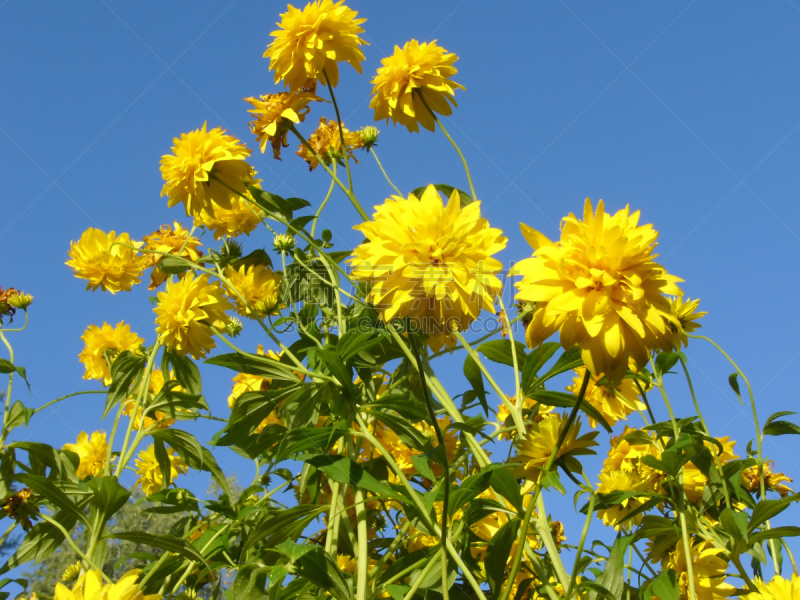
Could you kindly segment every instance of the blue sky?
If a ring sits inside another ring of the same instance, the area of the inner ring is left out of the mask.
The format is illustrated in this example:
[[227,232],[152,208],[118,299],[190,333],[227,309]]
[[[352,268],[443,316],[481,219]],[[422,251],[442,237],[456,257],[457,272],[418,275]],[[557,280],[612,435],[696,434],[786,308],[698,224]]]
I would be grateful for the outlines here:
[[[791,1],[580,2],[573,0],[534,3],[426,2],[382,3],[351,0],[348,4],[366,19],[364,76],[343,65],[337,96],[350,129],[373,123],[369,80],[383,57],[409,39],[433,40],[458,55],[458,109],[444,122],[468,158],[485,218],[508,234],[510,244],[499,257],[508,263],[531,255],[518,229],[521,221],[555,238],[561,216],[579,211],[587,195],[615,211],[629,204],[660,231],[660,259],[668,271],[684,278],[683,290],[709,312],[702,330],[730,352],[752,381],[761,417],[796,406],[800,285],[795,274],[800,254],[800,79],[800,5]],[[106,0],[71,3],[0,0],[0,166],[5,185],[0,216],[0,250],[4,259],[0,283],[35,295],[28,331],[13,338],[19,363],[27,366],[33,393],[17,387],[21,400],[34,407],[63,394],[97,387],[81,379],[80,334],[89,323],[126,321],[150,343],[154,340],[152,307],[143,288],[128,294],[89,293],[64,264],[69,244],[89,226],[128,232],[138,240],[164,223],[187,219],[180,208],[167,209],[158,165],[175,136],[203,125],[222,126],[254,147],[243,97],[278,91],[262,55],[284,3],[250,1],[131,3]],[[377,151],[395,183],[405,192],[425,184],[444,182],[467,188],[460,162],[443,136],[377,124],[382,131]],[[749,409],[738,404],[726,381],[732,367],[711,348],[695,340],[687,350],[696,389],[713,434],[739,439],[740,454],[754,433]],[[62,445],[82,430],[111,426],[98,421],[103,396],[82,396],[41,414],[18,437]],[[292,145],[279,163],[267,155],[253,154],[264,188],[284,196],[301,196],[317,206],[328,186],[321,168],[310,174]],[[338,192],[322,219],[340,250],[362,241],[351,228],[358,216]],[[370,156],[354,167],[356,191],[368,211],[391,193]],[[764,449],[779,469],[800,482],[797,440],[786,437],[767,439]],[[225,414],[230,374],[205,369],[205,392],[214,414]],[[221,464],[246,479],[253,474],[249,462],[221,451]],[[676,377],[671,389],[677,413],[691,413],[686,385]],[[334,116],[328,106],[316,108],[303,129],[309,135],[321,115]],[[272,240],[259,231],[244,241],[248,248],[268,246]],[[200,424],[195,431],[208,440],[215,428]],[[256,345],[255,332],[242,342]]]

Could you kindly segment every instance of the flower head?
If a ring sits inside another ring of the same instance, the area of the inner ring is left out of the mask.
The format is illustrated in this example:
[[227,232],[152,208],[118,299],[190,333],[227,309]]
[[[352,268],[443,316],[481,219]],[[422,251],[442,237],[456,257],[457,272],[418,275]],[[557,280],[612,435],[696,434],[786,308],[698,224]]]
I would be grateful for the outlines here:
[[59,582],[55,585],[55,600],[161,600],[163,596],[156,594],[146,595],[138,589],[136,581],[141,571],[137,569],[122,575],[117,583],[104,584],[102,573],[98,570],[90,570],[80,577],[71,590]]
[[268,142],[271,144],[274,158],[280,160],[281,147],[288,147],[287,135],[291,124],[302,122],[310,111],[309,101],[321,101],[323,100],[311,92],[303,91],[298,92],[285,92],[263,95],[259,98],[251,97],[243,99],[255,108],[247,110],[256,118],[250,124],[251,131],[259,141],[261,152],[264,153]]
[[[721,548],[715,548],[712,541],[705,541],[692,546],[690,550],[697,600],[717,600],[731,596],[736,591],[735,587],[725,582],[725,574],[728,564],[724,558],[725,550]],[[668,557],[662,560],[663,569],[671,568],[678,575],[678,586],[681,600],[688,600],[690,596],[686,554],[684,550],[684,545],[679,541]]]
[[109,364],[120,353],[127,350],[136,353],[144,343],[143,339],[130,330],[130,326],[122,321],[112,328],[109,324],[104,322],[102,326],[89,325],[82,336],[85,346],[79,355],[80,362],[84,364],[85,368],[84,379],[97,379],[107,386],[111,384],[112,380]]
[[[307,141],[310,146],[323,161],[327,165],[334,161],[342,161],[345,157],[345,153],[342,149],[341,137],[343,133],[346,151],[352,160],[358,162],[352,154],[353,150],[364,146],[362,135],[360,131],[352,132],[343,126],[340,135],[338,122],[322,117],[317,129]],[[308,148],[305,144],[301,144],[296,154],[302,158],[308,163],[311,172],[319,165],[319,160]]]
[[[517,454],[513,460],[522,464],[513,471],[514,477],[523,477],[536,482],[556,446],[562,430],[567,424],[567,416],[553,413],[547,415],[540,421],[532,425],[524,439],[516,442]],[[591,432],[580,436],[580,419],[576,419],[568,430],[555,458],[564,460],[571,471],[580,472],[581,468],[575,456],[581,455],[596,454],[591,448],[597,445],[595,438],[598,432]]]
[[270,70],[275,71],[275,83],[282,81],[292,91],[315,86],[317,80],[335,87],[339,80],[338,62],[346,62],[352,65],[358,73],[362,72],[360,64],[365,58],[359,46],[368,44],[357,35],[365,30],[359,26],[367,19],[356,19],[357,12],[350,9],[341,1],[335,3],[331,0],[315,0],[300,10],[288,4],[286,13],[281,14],[281,21],[277,24],[279,29],[270,34],[275,38],[265,51],[264,57],[270,59]]
[[148,264],[153,267],[150,284],[147,290],[153,290],[158,287],[167,279],[168,275],[158,269],[158,265],[166,254],[160,253],[167,253],[180,256],[195,262],[204,254],[198,248],[201,244],[199,239],[190,235],[189,231],[180,223],[175,221],[173,227],[162,225],[160,229],[143,238],[144,248],[158,252],[153,254],[148,254]]
[[80,459],[80,463],[76,473],[78,477],[82,479],[91,476],[99,476],[104,470],[108,453],[108,448],[105,432],[93,432],[90,439],[87,433],[82,431],[79,435],[75,444],[68,443],[63,446],[63,449],[71,451],[78,455]]
[[33,520],[37,520],[39,512],[37,496],[28,488],[23,488],[2,501],[1,505],[5,515],[19,523],[25,531],[29,531],[33,526]]
[[[135,485],[141,485],[143,492],[148,496],[156,493],[161,490],[164,480],[162,471],[156,458],[154,445],[151,444],[146,450],[142,450],[134,461],[138,478]],[[188,473],[188,468],[185,462],[178,456],[177,456],[172,448],[166,448],[170,464],[170,480],[174,481],[178,474],[184,474]]]
[[233,136],[227,134],[219,127],[208,131],[205,122],[202,128],[185,134],[173,140],[172,154],[164,155],[161,160],[162,177],[166,182],[163,187],[161,196],[168,195],[168,207],[183,202],[188,216],[198,216],[203,210],[213,216],[217,206],[227,209],[231,209],[231,200],[245,193],[254,176],[253,168],[245,161],[251,152]]
[[33,300],[33,295],[19,292],[10,296],[7,301],[10,306],[16,309],[26,310],[32,304]]
[[134,248],[139,248],[143,243],[133,241],[127,233],[121,233],[118,237],[114,231],[107,233],[95,228],[88,228],[81,236],[78,242],[71,242],[67,264],[74,272],[76,277],[87,280],[87,289],[95,290],[99,287],[104,291],[115,293],[119,291],[127,291],[140,282],[140,277],[147,264],[147,256],[139,255]]
[[[709,313],[697,311],[700,299],[691,300],[687,298],[685,302],[682,295],[670,300],[671,311],[676,320],[668,322],[671,334],[671,342],[675,349],[680,349],[681,345],[688,346],[688,339],[686,333],[691,333],[701,327],[697,320],[707,315]],[[666,351],[670,348],[664,348]]]
[[775,575],[768,583],[755,576],[753,580],[758,592],[749,593],[740,596],[741,600],[800,600],[800,575],[792,574],[791,579],[785,579],[779,575]]
[[645,365],[653,349],[669,343],[669,323],[677,324],[665,294],[679,295],[678,278],[667,274],[655,260],[653,252],[658,234],[650,225],[638,226],[639,212],[631,213],[627,207],[612,216],[605,213],[602,199],[595,214],[587,197],[582,221],[572,214],[562,220],[561,241],[554,243],[538,232],[523,225],[523,232],[534,249],[534,255],[516,265],[524,278],[517,285],[517,300],[537,303],[533,317],[527,328],[526,339],[529,347],[535,347],[558,331],[564,349],[578,345],[582,359],[593,376],[603,374],[613,383],[619,383],[627,372],[630,358],[637,369]]
[[[617,385],[600,383],[600,378],[591,375],[585,393],[585,400],[600,412],[610,426],[615,425],[618,420],[627,420],[627,416],[636,410],[645,410],[646,406],[639,399],[636,386],[633,380],[625,379]],[[572,385],[565,388],[577,395],[581,387],[586,371],[585,367],[580,367],[574,370],[576,374]],[[594,429],[597,425],[597,421],[590,416],[588,421]]]
[[377,208],[372,220],[354,227],[369,239],[356,248],[351,259],[353,278],[372,284],[367,297],[380,312],[384,321],[410,316],[421,330],[429,334],[429,344],[437,351],[447,342],[454,328],[465,330],[484,308],[494,314],[493,300],[502,287],[496,275],[503,266],[493,255],[505,247],[507,240],[499,229],[491,228],[486,220],[480,217],[480,202],[474,202],[462,208],[458,192],[454,191],[445,207],[434,186],[428,186],[419,199],[412,194],[406,199],[395,195]]
[[[242,234],[248,235],[257,227],[264,215],[263,209],[238,196],[231,199],[230,208],[223,208],[215,205],[213,215],[204,209],[195,216],[195,225],[203,226],[213,232],[214,239],[218,240],[225,236],[230,237],[236,237]],[[252,197],[248,192],[247,196]]]
[[[226,292],[234,303],[236,312],[242,316],[251,318],[262,317],[276,312],[278,308],[278,295],[282,278],[282,274],[273,272],[269,266],[261,264],[254,265],[242,265],[237,269],[232,266],[227,267],[225,274],[239,295],[235,295],[232,291]],[[244,299],[245,303],[239,296]]]
[[275,234],[273,242],[273,247],[277,252],[286,253],[291,251],[296,245],[296,241],[293,235],[286,233],[288,234]]
[[169,281],[164,292],[158,292],[158,303],[154,310],[156,314],[157,331],[167,347],[181,355],[189,354],[195,359],[203,357],[216,346],[211,327],[222,331],[231,320],[225,312],[233,307],[227,299],[219,283],[210,283],[207,274],[196,278],[193,273],[188,273],[183,279],[175,282]]
[[73,581],[78,578],[82,569],[82,563],[80,560],[68,566],[62,574],[61,581],[65,582],[69,582]]
[[454,94],[456,89],[465,89],[450,78],[458,72],[453,65],[458,58],[456,54],[448,52],[434,41],[429,43],[412,40],[404,45],[402,49],[396,46],[393,55],[382,60],[382,64],[373,80],[373,95],[369,106],[375,110],[375,120],[392,119],[395,124],[399,122],[413,132],[418,132],[418,124],[431,131],[435,130],[435,119],[432,112],[447,116],[453,113],[450,103],[455,106]]
[[[778,492],[783,498],[794,491],[785,484],[793,481],[783,473],[773,472],[774,465],[773,461],[768,461],[762,465],[763,476],[765,484],[765,490]],[[742,484],[749,492],[760,492],[760,477],[758,465],[754,465],[742,471]]]

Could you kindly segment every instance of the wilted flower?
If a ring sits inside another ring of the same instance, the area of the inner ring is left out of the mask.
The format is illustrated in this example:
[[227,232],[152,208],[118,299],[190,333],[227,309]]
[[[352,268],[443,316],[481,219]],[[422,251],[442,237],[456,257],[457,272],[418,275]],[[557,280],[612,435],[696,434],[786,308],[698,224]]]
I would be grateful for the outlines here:
[[273,151],[273,157],[280,160],[280,153],[281,147],[288,147],[287,137],[291,124],[302,122],[310,111],[309,102],[323,100],[312,93],[305,91],[285,92],[263,95],[259,98],[251,97],[243,99],[255,108],[248,110],[256,119],[250,123],[251,131],[255,134],[260,146],[261,152],[264,153],[267,143],[271,144]]
[[36,520],[39,511],[37,498],[29,488],[24,488],[2,501],[2,507],[7,517],[17,521],[22,526],[25,531],[29,531],[33,526],[32,520]]
[[309,170],[313,171],[319,164],[318,155],[326,165],[334,161],[344,160],[346,152],[342,150],[342,135],[344,136],[345,148],[347,153],[352,160],[358,162],[352,154],[353,150],[364,146],[360,131],[352,132],[343,126],[340,134],[338,122],[322,117],[317,129],[307,141],[316,154],[312,153],[304,143],[300,145],[297,155],[304,159],[309,164]]

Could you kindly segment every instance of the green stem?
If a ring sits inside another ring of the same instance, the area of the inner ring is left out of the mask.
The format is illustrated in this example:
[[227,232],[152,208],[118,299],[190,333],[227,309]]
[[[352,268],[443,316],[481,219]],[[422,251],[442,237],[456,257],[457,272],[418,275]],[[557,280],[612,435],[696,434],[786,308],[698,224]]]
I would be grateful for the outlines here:
[[444,127],[438,117],[430,108],[425,99],[423,94],[418,90],[414,90],[425,106],[428,110],[443,133],[450,142],[458,154],[462,161],[466,174],[473,202],[478,200],[475,191],[467,162],[462,152],[459,147]]
[[34,410],[33,415],[65,399],[75,396],[89,394],[108,394],[107,390],[92,390],[90,391],[86,391],[76,392],[60,397],[45,404],[35,409]]
[[564,598],[570,598],[576,582],[578,573],[580,560],[582,555],[585,543],[590,527],[594,509],[595,501],[595,494],[591,483],[584,472],[584,477],[586,481],[589,494],[589,501],[587,514],[575,556],[574,563],[566,593]]
[[[416,594],[420,586],[437,562],[431,557],[411,586],[409,590],[404,597],[403,600],[411,600]],[[436,553],[441,556],[445,556],[444,560],[446,565],[446,556],[442,548],[439,548]],[[446,573],[442,576],[446,577]],[[443,591],[447,588],[443,587]]]
[[100,571],[101,576],[109,583],[114,583],[102,570],[91,561],[87,555],[83,553],[72,538],[70,534],[62,524],[52,519],[46,515],[40,513],[39,517],[59,529],[72,549],[76,552],[81,559],[84,560],[91,569]]
[[[332,179],[328,191],[326,195],[315,214],[311,229],[311,237],[314,238],[317,225],[320,218],[322,212],[327,203],[331,197],[335,184],[335,180]],[[336,173],[336,162],[332,163],[334,176]]]
[[[4,447],[6,438],[9,432],[8,425],[13,379],[15,371],[12,370],[8,375],[8,381],[5,402],[3,420],[2,434],[0,437],[0,447]],[[6,338],[3,332],[0,332],[0,338],[6,347],[9,354],[9,361],[14,367],[14,353],[13,348]]]
[[[443,490],[443,500],[441,524],[441,537],[440,541],[442,562],[442,592],[444,600],[448,600],[449,596],[447,569],[446,544],[448,540],[448,518],[450,494],[450,470],[445,439],[440,427],[434,411],[426,379],[424,376],[420,378],[422,390],[431,423],[436,435],[440,450],[439,455],[441,462],[443,474],[442,480]],[[406,318],[406,325],[418,371],[422,373],[424,369],[415,336],[411,330],[409,318]]]
[[[342,151],[346,167],[348,179],[348,186],[351,193],[353,193],[353,184],[348,154],[343,131],[343,124],[337,102],[334,93],[333,88],[327,75],[325,74],[326,82],[331,98],[331,100],[335,110],[338,126]],[[323,68],[323,74],[325,71]]]
[[19,332],[23,331],[27,328],[28,324],[28,317],[27,308],[25,311],[25,321],[22,327],[18,328],[8,329],[0,328],[0,333]]
[[375,151],[374,147],[369,151],[374,157],[382,173],[389,184],[395,191],[397,195],[402,197],[402,193],[393,183],[384,169]]

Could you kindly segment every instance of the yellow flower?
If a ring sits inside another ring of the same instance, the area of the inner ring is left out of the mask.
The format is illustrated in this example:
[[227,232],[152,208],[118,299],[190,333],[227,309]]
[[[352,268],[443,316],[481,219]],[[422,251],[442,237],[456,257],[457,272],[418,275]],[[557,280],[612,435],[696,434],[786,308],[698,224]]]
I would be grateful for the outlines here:
[[87,433],[82,431],[78,436],[76,444],[65,444],[62,450],[68,450],[73,452],[78,455],[80,459],[80,463],[76,473],[78,477],[82,479],[89,476],[98,476],[103,472],[106,462],[108,450],[105,432],[93,432],[90,439]]
[[752,580],[758,590],[758,592],[745,594],[741,596],[741,600],[800,600],[800,577],[793,573],[790,580],[782,578],[780,575],[775,575],[771,581],[767,583],[757,577]]
[[73,581],[78,578],[82,569],[82,561],[78,561],[68,566],[65,570],[61,577],[61,581],[65,582],[69,582]]
[[631,358],[637,370],[647,363],[652,349],[669,344],[669,323],[677,324],[665,294],[680,295],[679,278],[667,274],[654,258],[653,252],[658,234],[650,225],[638,226],[639,212],[631,214],[628,207],[612,216],[605,213],[602,200],[598,203],[596,215],[588,198],[585,203],[583,222],[571,214],[563,220],[560,242],[553,243],[540,233],[524,225],[523,233],[534,249],[534,255],[516,265],[524,279],[517,283],[517,300],[536,303],[536,308],[526,334],[527,345],[534,348],[558,331],[565,350],[578,345],[584,363],[593,375],[605,374],[612,383],[619,383],[627,371]]
[[298,123],[304,121],[306,115],[310,112],[309,101],[322,101],[322,99],[310,92],[303,91],[299,92],[285,92],[263,95],[259,98],[251,97],[243,98],[255,108],[247,110],[256,118],[250,124],[251,131],[256,137],[260,144],[261,153],[265,152],[267,142],[271,143],[274,158],[280,159],[281,147],[288,147],[287,136],[291,123]]
[[[540,421],[545,418],[548,413],[552,413],[555,407],[542,405],[530,398],[523,399],[523,416],[536,422]],[[500,428],[509,426],[513,426],[513,421],[508,421],[511,414],[505,403],[500,402],[497,411],[497,423]],[[517,434],[516,430],[502,433],[498,437],[499,439],[508,440],[515,438]],[[516,405],[516,399],[512,396],[506,396],[512,405]]]
[[[341,135],[339,131],[338,122],[334,120],[328,120],[323,116],[317,129],[307,141],[310,146],[323,161],[327,166],[334,160],[340,161],[345,158],[342,150]],[[344,137],[346,151],[352,160],[358,163],[352,153],[354,149],[362,148],[364,144],[363,137],[360,131],[352,132],[342,125],[342,133]],[[302,143],[296,154],[302,158],[308,163],[311,172],[320,164],[312,152]]]
[[[418,530],[412,525],[408,530],[408,539],[406,543],[406,547],[410,553],[428,547],[438,546],[440,543],[440,538],[433,534],[428,534]],[[440,525],[442,521],[443,501],[436,501],[433,506],[436,523]],[[462,519],[462,511],[458,510],[455,514],[448,514],[448,522],[451,523]],[[398,528],[403,526],[407,520],[404,514],[399,514],[397,521]]]
[[626,426],[621,436],[611,437],[611,445],[608,452],[608,457],[604,460],[603,470],[607,472],[617,470],[643,472],[652,469],[641,461],[646,456],[651,456],[660,460],[660,452],[656,443],[655,433],[639,430]]
[[494,275],[502,269],[502,263],[491,256],[504,248],[507,240],[499,229],[491,228],[486,220],[480,217],[480,202],[474,202],[462,208],[458,192],[454,191],[446,207],[435,188],[429,185],[419,200],[412,193],[407,200],[395,195],[377,208],[373,220],[354,227],[367,237],[368,241],[357,247],[351,260],[353,278],[373,284],[367,297],[381,313],[384,321],[411,316],[414,320],[414,325],[430,335],[429,343],[436,352],[448,341],[453,329],[465,330],[484,308],[494,314],[493,300],[501,288],[501,281]]
[[339,78],[338,62],[346,62],[352,65],[358,73],[362,72],[360,63],[365,58],[359,46],[369,44],[357,36],[364,31],[360,26],[367,19],[356,19],[357,12],[350,9],[342,1],[335,3],[331,0],[316,0],[305,6],[302,11],[288,4],[286,13],[281,14],[281,22],[277,24],[280,29],[270,32],[274,39],[264,52],[264,57],[270,59],[270,70],[275,71],[275,83],[282,81],[292,91],[315,86],[317,81],[336,87]]
[[[488,545],[500,529],[504,526],[516,515],[516,511],[508,500],[501,498],[499,502],[505,509],[488,504],[484,505],[481,514],[488,513],[470,525],[470,529],[479,539],[472,543],[470,548],[472,556],[480,562],[484,561]],[[523,505],[526,509],[532,499],[531,493],[533,486],[532,482],[527,482],[520,489],[523,499]],[[539,545],[535,527],[529,527],[526,540],[532,549],[537,549]],[[498,501],[498,497],[492,488],[488,488],[483,492],[479,494],[477,498]],[[518,544],[518,539],[515,539],[508,557],[508,569],[510,569]],[[532,518],[537,518],[535,509],[532,514]]]
[[[175,418],[170,418],[167,413],[160,411],[150,412],[145,416],[142,424],[142,407],[137,410],[135,415],[133,414],[141,384],[139,388],[134,391],[129,398],[125,401],[123,413],[133,419],[133,424],[134,428],[138,429],[143,425],[146,430],[152,427],[160,429],[167,428],[174,424]],[[159,369],[153,369],[150,376],[148,391],[149,393],[144,395],[143,402],[145,409],[157,396],[161,391],[165,383],[163,372]],[[185,391],[179,385],[171,388],[175,392]]]
[[[135,485],[141,485],[143,492],[148,496],[156,493],[161,490],[164,481],[161,469],[155,455],[154,445],[151,444],[147,449],[140,452],[134,462],[138,478]],[[166,448],[170,463],[170,478],[173,482],[178,475],[188,473],[188,468],[185,462],[178,456],[177,456],[172,448]]]
[[[774,461],[769,461],[762,466],[765,485],[765,490],[778,492],[783,497],[794,491],[784,484],[786,482],[791,483],[793,480],[782,473],[773,472],[774,465]],[[760,478],[758,464],[746,469],[742,472],[742,484],[749,492],[760,491]]]
[[231,209],[231,200],[246,192],[247,185],[252,182],[254,173],[252,168],[245,160],[251,152],[233,136],[227,135],[220,127],[207,131],[205,122],[202,128],[191,132],[173,140],[172,154],[164,155],[161,160],[162,177],[166,182],[163,187],[161,196],[168,195],[168,207],[183,202],[188,216],[197,216],[204,210],[213,216],[216,206]]
[[[226,294],[234,302],[236,312],[242,316],[251,318],[262,317],[276,313],[278,309],[278,296],[282,277],[281,273],[276,273],[267,265],[259,264],[257,265],[242,265],[237,269],[232,266],[227,267],[225,275],[238,293],[238,296],[230,290],[226,290]],[[246,304],[242,300],[239,295],[244,298]]]
[[121,233],[118,237],[114,231],[106,233],[99,229],[88,228],[81,236],[78,242],[70,242],[69,259],[66,263],[74,272],[76,277],[87,280],[87,289],[95,291],[98,287],[113,294],[119,291],[130,291],[132,286],[140,282],[140,277],[147,264],[147,257],[140,255],[132,248],[139,248],[143,242],[133,241],[127,233]]
[[[691,502],[696,502],[700,500],[709,478],[692,462],[688,462],[683,469],[683,484],[686,496]],[[735,441],[731,442],[728,436],[720,438],[715,438],[723,445],[723,450],[720,454],[719,448],[711,442],[707,441],[703,443],[713,455],[718,453],[720,461],[723,465],[727,462],[738,457],[733,452],[733,448],[736,443]]]
[[[587,402],[600,412],[610,426],[614,426],[618,420],[627,420],[627,416],[635,410],[645,410],[646,406],[639,400],[637,387],[632,379],[625,379],[617,385],[608,384],[599,384],[600,377],[590,376],[584,397]],[[586,371],[585,367],[575,369],[575,375],[572,385],[565,388],[577,395],[580,390]],[[597,421],[589,416],[590,424],[594,429],[597,425]]]
[[203,357],[216,346],[213,336],[212,326],[218,330],[223,330],[231,319],[224,313],[233,307],[227,299],[218,283],[210,283],[207,274],[196,278],[193,273],[187,273],[185,277],[178,281],[168,281],[165,292],[158,292],[158,303],[155,309],[157,326],[156,330],[167,347],[181,355],[189,354],[196,359]]
[[84,379],[97,379],[107,386],[111,384],[112,378],[109,365],[119,353],[127,350],[137,354],[144,340],[136,334],[130,331],[130,326],[121,320],[113,329],[109,324],[104,322],[102,326],[89,325],[82,336],[85,346],[79,355],[79,361],[85,365]]
[[375,120],[391,119],[395,125],[399,122],[411,132],[418,132],[418,124],[431,131],[435,130],[435,118],[431,111],[446,116],[452,114],[451,102],[455,107],[454,90],[466,88],[450,79],[458,71],[453,65],[458,58],[456,54],[448,52],[434,41],[429,43],[412,40],[401,48],[395,46],[393,55],[382,60],[382,65],[372,80],[373,86],[370,107],[375,110]]
[[[196,262],[203,253],[198,248],[201,244],[199,239],[189,235],[190,231],[183,227],[181,223],[175,221],[173,227],[162,225],[159,230],[143,238],[144,248],[161,253],[167,253],[180,256]],[[157,268],[165,254],[148,254],[148,266],[154,266],[148,290],[154,290],[158,287],[167,279],[168,275]]]
[[[703,326],[695,321],[707,315],[707,312],[698,312],[699,299],[692,300],[688,299],[684,302],[683,297],[679,296],[670,300],[670,307],[675,320],[668,322],[671,334],[671,343],[674,348],[679,350],[682,346],[688,346],[688,339],[685,333],[691,333]],[[665,348],[663,350],[670,350],[671,348]]]
[[[203,226],[213,232],[214,239],[218,240],[224,236],[236,237],[242,234],[247,235],[257,227],[264,216],[264,211],[258,206],[238,196],[231,198],[230,208],[223,208],[215,205],[213,215],[204,209],[195,216],[195,225]],[[248,191],[247,196],[252,197]]]
[[[713,542],[705,541],[691,547],[691,558],[692,562],[695,588],[698,600],[716,600],[729,597],[735,592],[735,587],[725,582],[725,574],[728,562],[723,558],[724,550],[713,546]],[[678,584],[681,600],[686,600],[690,597],[686,558],[683,543],[679,541],[676,547],[662,563],[664,569],[670,568],[678,574]]]
[[[516,442],[518,452],[512,461],[523,463],[512,472],[516,478],[522,477],[537,482],[542,469],[546,464],[557,443],[560,433],[567,423],[567,416],[553,413],[548,415],[538,423],[532,424],[525,439]],[[591,432],[579,437],[580,429],[579,417],[571,426],[555,458],[562,459],[571,471],[580,472],[580,465],[574,456],[596,454],[590,448],[598,444],[594,440],[598,432]]]
[[[603,470],[599,475],[598,493],[609,493],[617,491],[644,491],[651,492],[655,491],[652,481],[641,477],[637,471],[623,470],[608,471]],[[629,531],[632,525],[638,525],[642,520],[643,514],[641,513],[627,520],[628,515],[651,499],[646,496],[625,498],[621,503],[610,508],[597,510],[597,517],[603,521],[604,525],[613,527],[617,530]]]
[[55,600],[161,600],[162,596],[156,594],[146,595],[138,590],[136,582],[141,571],[137,569],[130,571],[122,576],[117,583],[104,584],[100,570],[90,570],[79,579],[71,591],[60,583],[56,583]]

